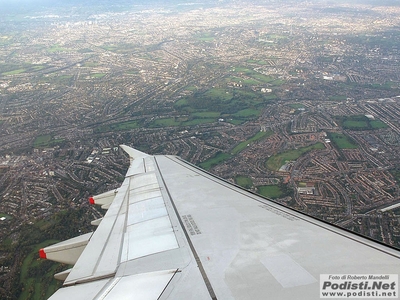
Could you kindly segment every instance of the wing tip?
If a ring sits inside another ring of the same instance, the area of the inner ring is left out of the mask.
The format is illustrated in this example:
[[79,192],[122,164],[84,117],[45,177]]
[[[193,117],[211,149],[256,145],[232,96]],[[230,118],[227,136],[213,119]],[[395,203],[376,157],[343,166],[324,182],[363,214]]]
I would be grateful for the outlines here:
[[150,155],[133,148],[126,145],[121,144],[120,147],[130,156],[131,160],[142,157],[146,157]]
[[45,251],[44,248],[41,248],[39,251],[39,257],[43,259],[47,259],[47,256]]

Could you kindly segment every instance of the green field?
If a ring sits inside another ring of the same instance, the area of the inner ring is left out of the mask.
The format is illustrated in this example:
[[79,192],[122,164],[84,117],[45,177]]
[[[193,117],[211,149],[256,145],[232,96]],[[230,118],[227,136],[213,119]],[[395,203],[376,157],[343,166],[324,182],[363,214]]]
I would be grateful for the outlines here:
[[220,114],[219,112],[207,111],[200,111],[198,112],[192,113],[191,116],[199,118],[217,118],[221,115]]
[[244,79],[242,79],[241,82],[242,83],[249,86],[259,85],[260,83],[260,82],[254,79],[248,78]]
[[274,199],[281,197],[284,194],[280,187],[276,185],[267,185],[265,186],[258,186],[257,189],[258,193],[263,196],[266,197]]
[[186,87],[185,86],[185,90],[191,91],[195,91],[199,89],[195,86],[193,85],[191,85]]
[[213,88],[204,93],[204,96],[207,97],[217,100],[224,101],[228,101],[232,99],[233,98],[233,94],[229,91],[225,89],[217,88]]
[[[266,95],[260,92],[254,92],[253,90],[224,88],[214,88],[206,90],[197,91],[191,95],[181,99],[175,102],[175,109],[185,114],[190,114],[189,119],[194,119],[201,118],[208,119],[215,118],[215,122],[220,115],[223,118],[232,123],[239,124],[253,119],[259,117],[265,104],[276,97],[275,95]],[[201,123],[205,123],[205,121],[195,121],[196,124]],[[191,122],[188,124],[181,124],[184,125],[189,125],[193,123]],[[236,120],[231,122],[230,119]]]
[[[285,81],[283,80],[277,79],[273,76],[265,75],[251,69],[243,67],[235,67],[233,71],[239,74],[237,77],[244,77],[246,76],[250,78],[247,78],[241,79],[243,84],[252,85],[268,84],[271,86],[279,86],[285,83]],[[236,77],[231,77],[229,78],[233,79]]]
[[369,123],[373,130],[374,129],[379,129],[388,128],[388,125],[387,125],[383,122],[379,120],[370,120],[370,122]]
[[[46,299],[52,295],[61,285],[61,283],[57,282],[53,279],[53,275],[59,271],[60,265],[56,263],[46,260],[42,260],[38,258],[38,253],[39,249],[58,242],[57,240],[46,240],[32,248],[32,250],[25,258],[21,266],[20,281],[23,285],[22,292],[18,299],[20,300],[31,299],[35,300]],[[41,281],[37,279],[41,277]]]
[[231,158],[238,153],[243,150],[251,143],[260,140],[273,134],[272,130],[265,132],[259,132],[252,137],[245,141],[240,143],[229,153],[218,152],[216,155],[201,163],[198,165],[202,168],[208,170],[212,167],[221,163]]
[[185,107],[189,105],[189,102],[187,98],[182,98],[184,99],[179,99],[179,100],[175,102],[174,106],[177,108],[180,108]]
[[231,155],[227,153],[219,152],[213,157],[199,164],[200,167],[206,170],[208,170],[212,168],[212,167],[221,163],[226,160],[230,159],[231,157]]
[[213,88],[205,91],[196,91],[193,95],[180,99],[174,103],[175,109],[189,116],[188,121],[179,123],[170,119],[162,121],[156,121],[150,126],[163,126],[194,125],[206,123],[215,122],[220,118],[224,119],[228,122],[237,125],[256,118],[260,116],[265,103],[276,97],[275,95],[270,95],[266,96],[261,93],[257,93],[251,90],[235,90],[219,88]]
[[265,65],[269,64],[265,61],[261,60],[255,60],[251,59],[246,61],[248,62],[246,63],[251,63],[259,65]]
[[337,117],[338,121],[342,124],[343,129],[358,130],[372,130],[386,128],[388,127],[385,123],[379,120],[370,119],[363,115],[354,115],[350,116],[345,116]]
[[[226,83],[233,82],[240,84],[241,83],[243,84],[245,79],[241,77],[235,76],[230,76],[225,79]],[[254,84],[257,84],[257,81],[254,81]]]
[[183,126],[193,126],[203,124],[216,122],[216,119],[214,118],[194,118],[196,119],[189,120],[182,123],[180,124]]
[[36,148],[42,148],[51,147],[63,142],[65,141],[62,139],[54,139],[53,136],[48,134],[49,135],[43,135],[36,137],[35,142],[34,140],[33,147]]
[[347,129],[354,129],[352,130],[359,129],[366,129],[368,128],[368,124],[367,121],[363,121],[361,120],[357,121],[347,120],[343,122],[343,127]]
[[95,73],[90,75],[92,76],[90,77],[98,79],[102,78],[107,74],[103,73]]
[[88,220],[89,212],[85,207],[78,210],[69,208],[71,209],[57,212],[33,224],[23,224],[20,228],[18,237],[11,231],[0,245],[0,251],[7,257],[4,257],[16,266],[19,275],[15,277],[12,285],[8,290],[9,295],[12,295],[12,299],[24,300],[28,299],[37,300],[48,299],[62,283],[54,279],[53,275],[68,268],[66,264],[61,264],[39,258],[38,250],[61,240],[66,240],[75,236],[88,232],[92,229]]
[[68,49],[64,48],[59,45],[54,45],[47,50],[49,53],[64,52],[69,51]]
[[231,151],[232,155],[235,155],[246,148],[250,143],[260,140],[263,138],[271,136],[273,133],[272,131],[268,131],[266,132],[259,132],[249,139],[245,141],[240,143]]
[[324,149],[325,147],[323,143],[318,142],[316,144],[309,146],[297,149],[295,149],[280,153],[272,156],[267,160],[266,165],[268,169],[275,171],[279,170],[281,166],[285,164],[290,161],[294,161],[302,155],[308,152],[313,150]]
[[351,139],[347,136],[343,134],[339,133],[335,133],[331,132],[332,133],[328,133],[328,138],[340,149],[354,149],[358,148],[358,145]]
[[67,85],[69,85],[70,82],[73,77],[73,75],[69,75],[67,74],[61,75],[54,73],[46,77],[46,82],[50,82],[49,81],[56,84]]
[[400,170],[391,170],[390,172],[393,176],[397,182],[398,183],[400,183]]
[[39,71],[45,68],[45,66],[41,65],[36,65],[32,67],[33,70],[38,71]]
[[208,33],[203,33],[197,36],[196,37],[197,40],[201,41],[210,42],[214,40],[215,38],[213,33],[210,33],[206,32]]
[[267,94],[269,95],[265,95],[264,98],[266,100],[273,100],[279,98],[274,94]]
[[288,105],[290,106],[290,107],[294,109],[305,108],[305,106],[303,104],[299,103],[293,103]]
[[102,48],[108,51],[114,51],[118,50],[118,47],[115,45],[104,45],[100,48]]
[[140,127],[139,122],[137,121],[126,121],[124,122],[109,124],[100,126],[95,129],[95,132],[99,133],[103,132],[118,131],[122,131],[135,129]]
[[398,85],[394,82],[386,82],[383,84],[371,84],[370,86],[375,89],[385,90],[389,90],[393,88],[396,88],[397,86]]
[[338,118],[342,125],[344,129],[357,130],[367,130],[369,126],[369,119],[363,115],[355,115],[351,116],[343,116]]
[[246,189],[250,189],[253,185],[251,178],[245,176],[241,176],[239,175],[234,178],[236,184]]
[[[254,88],[246,87],[238,89],[224,85],[215,87],[208,89],[201,89],[191,86],[194,93],[177,100],[174,105],[175,109],[185,115],[189,116],[188,120],[179,124],[174,120],[168,119],[161,121],[156,121],[149,126],[189,126],[213,122],[217,122],[218,118],[223,118],[228,122],[237,125],[256,119],[260,116],[266,103],[278,97],[274,94],[270,93],[268,94],[262,93],[260,89],[254,90]],[[250,80],[253,85],[260,85],[264,82],[278,82],[272,77],[266,76],[247,68],[238,67],[235,71],[238,75],[225,78],[223,82],[228,83],[233,81],[238,83]],[[250,79],[249,75],[255,76]]]
[[50,142],[52,138],[52,136],[50,135],[42,135],[37,137],[34,142],[34,146],[35,148],[39,147],[43,147],[48,145]]
[[255,109],[250,108],[242,110],[241,110],[234,114],[233,115],[234,117],[241,118],[258,117],[261,115],[261,111]]
[[8,249],[10,249],[13,242],[13,239],[9,237],[7,238],[5,238],[3,242],[2,242],[0,247],[3,249],[3,248]]
[[2,73],[2,75],[16,75],[22,73],[26,71],[26,69],[18,69],[14,70]]
[[99,66],[99,63],[95,62],[91,62],[85,61],[87,62],[84,62],[83,66],[86,67],[91,68]]
[[247,75],[247,74],[251,74],[253,71],[254,73],[254,71],[250,69],[245,67],[238,66],[234,68],[233,71],[239,73],[243,73]]
[[0,218],[5,217],[7,219],[11,219],[12,217],[6,214],[2,213],[0,213]]
[[267,35],[263,35],[262,38],[268,40],[273,40],[277,41],[282,40],[288,40],[289,38],[290,37],[286,35],[272,34],[265,34]]
[[235,125],[239,125],[243,124],[246,120],[240,119],[231,119],[231,118],[227,120],[227,122],[232,124]]
[[261,74],[255,73],[254,74],[253,72],[252,77],[258,80],[262,83],[272,83],[275,79],[274,77]]

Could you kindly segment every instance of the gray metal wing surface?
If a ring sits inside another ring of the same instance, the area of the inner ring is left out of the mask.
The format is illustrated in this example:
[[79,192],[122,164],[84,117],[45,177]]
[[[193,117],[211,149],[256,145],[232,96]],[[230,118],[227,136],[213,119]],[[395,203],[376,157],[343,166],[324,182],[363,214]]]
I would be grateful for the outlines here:
[[[151,156],[128,147],[122,146],[131,156],[131,164],[122,186],[114,194],[103,194],[101,204],[112,198],[104,217],[93,234],[84,238],[87,244],[77,258],[73,268],[67,272],[63,287],[52,296],[50,300],[72,299],[207,299],[320,299],[320,274],[391,274],[398,277],[400,270],[400,251],[391,248],[314,219],[253,194],[214,176],[174,156]],[[42,249],[43,253],[65,256],[57,245]]]

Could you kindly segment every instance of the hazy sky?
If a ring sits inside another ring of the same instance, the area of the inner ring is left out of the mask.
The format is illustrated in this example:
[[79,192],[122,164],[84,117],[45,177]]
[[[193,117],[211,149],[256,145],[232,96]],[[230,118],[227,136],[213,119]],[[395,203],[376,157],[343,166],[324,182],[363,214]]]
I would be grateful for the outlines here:
[[[179,3],[190,2],[213,2],[217,3],[217,0],[212,1],[208,0],[167,0],[99,0],[45,0],[0,0],[0,5],[19,5],[23,4],[27,5],[31,4],[40,5],[48,5],[55,6],[59,4],[84,4],[107,3],[107,2],[111,4],[115,3],[119,3],[146,4],[150,2],[168,3],[175,2]],[[382,3],[390,3],[394,5],[399,4],[400,0],[307,0],[313,2],[320,2],[329,4],[340,3],[363,3],[374,4],[378,5]],[[259,0],[255,2],[295,2],[299,3],[303,2],[302,0],[298,1],[290,0],[271,0],[259,1]],[[228,2],[232,1],[239,2],[238,0],[223,0],[223,2]],[[250,0],[243,0],[243,2],[253,2]]]
[[[120,4],[124,5],[147,4],[157,3],[158,6],[162,6],[162,4],[180,3],[191,3],[195,2],[202,3],[212,3],[216,4],[219,2],[234,2],[238,3],[243,2],[255,2],[258,4],[264,3],[283,2],[300,3],[304,1],[300,0],[296,1],[294,0],[0,0],[0,14],[9,11],[24,13],[25,11],[41,9],[45,7],[52,8],[50,7],[65,6],[81,6],[79,7],[104,5],[107,6],[115,6]],[[376,5],[393,5],[400,6],[400,0],[308,0],[308,1],[324,3],[328,6],[336,4],[349,4],[360,3]]]

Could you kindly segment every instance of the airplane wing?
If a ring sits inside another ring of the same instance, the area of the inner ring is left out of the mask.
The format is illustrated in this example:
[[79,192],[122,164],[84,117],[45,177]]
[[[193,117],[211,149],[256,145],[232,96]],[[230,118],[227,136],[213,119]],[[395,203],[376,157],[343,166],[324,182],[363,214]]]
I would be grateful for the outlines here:
[[392,278],[398,278],[400,270],[400,251],[320,221],[246,191],[219,178],[175,156],[151,156],[126,146],[120,146],[131,156],[131,164],[121,188],[91,198],[91,202],[108,209],[104,217],[93,223],[99,227],[93,232],[40,250],[41,257],[72,264],[73,268],[55,276],[64,280],[64,286],[52,296],[50,300],[125,299],[315,299],[320,299],[320,274],[371,274],[379,275],[391,274]]

